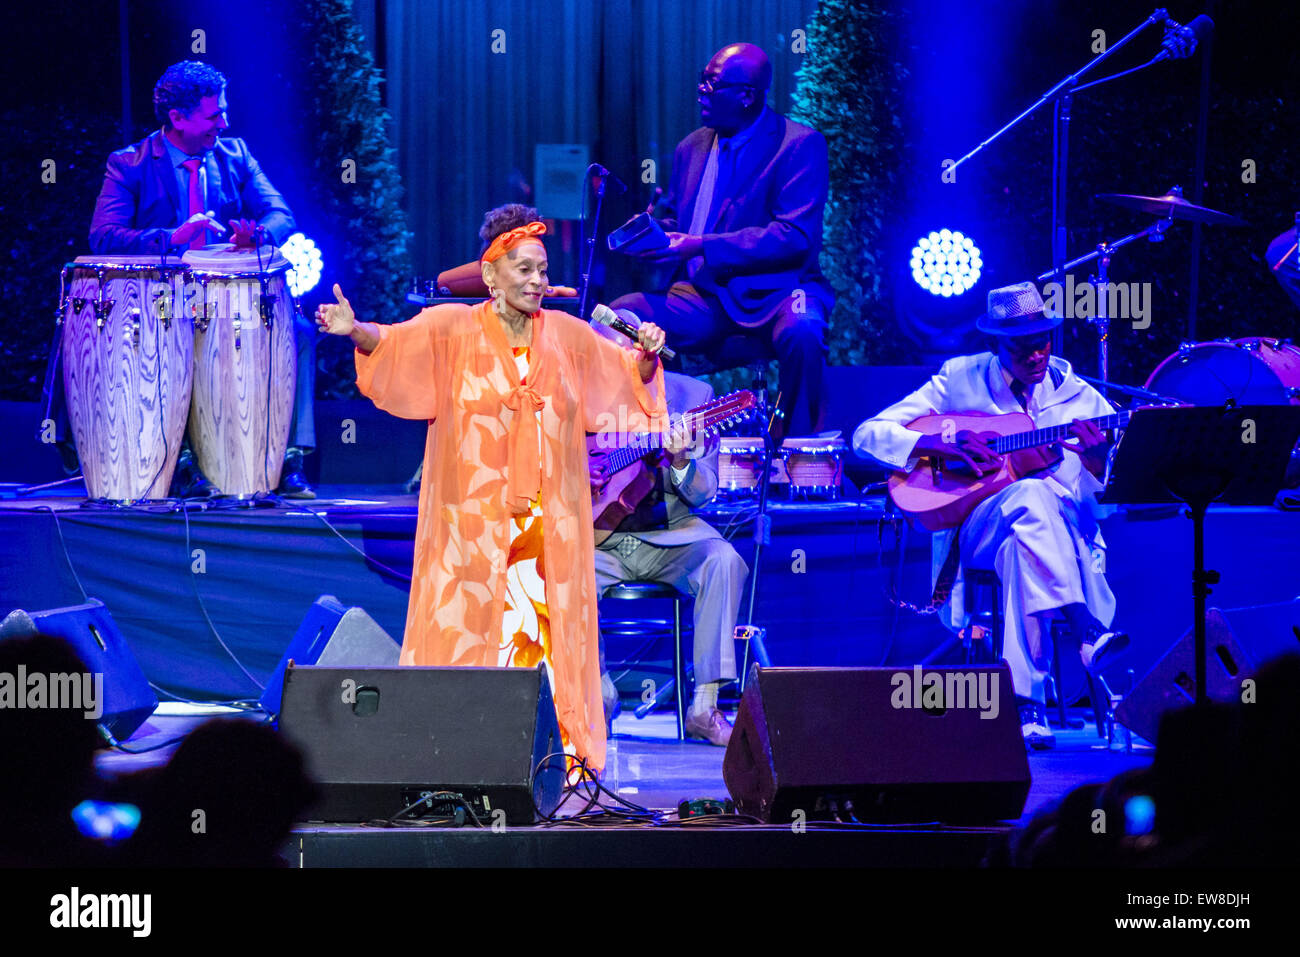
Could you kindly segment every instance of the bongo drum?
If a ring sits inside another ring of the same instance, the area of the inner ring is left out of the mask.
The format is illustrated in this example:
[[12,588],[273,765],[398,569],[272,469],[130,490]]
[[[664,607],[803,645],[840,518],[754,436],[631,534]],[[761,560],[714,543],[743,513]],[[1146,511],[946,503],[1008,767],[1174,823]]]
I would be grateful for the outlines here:
[[164,265],[156,255],[82,256],[64,267],[60,308],[63,381],[69,418],[89,498],[128,501],[166,497],[174,472],[191,399],[194,342],[192,324],[183,313],[184,268],[180,263]]
[[723,437],[720,441],[718,468],[718,499],[724,502],[757,502],[765,454],[763,440],[759,437]]
[[795,437],[786,439],[782,444],[781,453],[789,480],[789,493],[791,498],[837,499],[841,497],[844,472],[843,460],[846,452],[846,444],[842,438]]
[[191,274],[186,303],[194,324],[194,384],[189,426],[190,441],[201,470],[227,496],[250,497],[270,491],[278,486],[290,429],[295,395],[296,360],[293,327],[293,305],[284,276],[290,264],[270,246],[256,250],[233,250],[223,245],[184,253]]

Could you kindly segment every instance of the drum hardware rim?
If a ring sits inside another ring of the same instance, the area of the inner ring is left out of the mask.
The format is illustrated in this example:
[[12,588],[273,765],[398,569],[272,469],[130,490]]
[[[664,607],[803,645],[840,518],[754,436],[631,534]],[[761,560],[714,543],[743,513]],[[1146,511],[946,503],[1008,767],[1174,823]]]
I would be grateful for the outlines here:
[[170,286],[157,289],[154,296],[154,305],[157,316],[168,328],[175,312],[175,290]]
[[105,268],[99,268],[96,272],[98,286],[97,295],[94,305],[97,331],[102,331],[107,316],[116,304],[115,300],[108,300],[104,299],[105,283]]
[[292,266],[288,264],[275,270],[261,271],[218,272],[191,267],[187,267],[190,273],[201,282],[205,284],[212,280],[240,280],[253,279],[264,280],[289,270]]
[[842,497],[842,490],[840,485],[822,486],[810,486],[796,485],[792,482],[788,487],[788,491],[789,497],[794,498],[797,494],[806,496],[811,495],[826,495],[836,498]]
[[132,341],[134,350],[138,351],[140,347],[140,341],[141,313],[139,307],[133,307],[131,311]]
[[78,269],[102,271],[106,270],[128,272],[147,272],[154,271],[161,272],[182,273],[190,271],[190,267],[182,263],[119,263],[108,261],[93,260],[80,262],[68,262],[63,266],[65,273]]
[[232,320],[234,335],[235,350],[241,350],[241,318],[239,314],[235,313]]
[[806,456],[814,458],[829,457],[839,461],[843,459],[846,449],[842,446],[834,448],[812,449],[782,449],[782,458],[788,462],[790,458],[798,456]]

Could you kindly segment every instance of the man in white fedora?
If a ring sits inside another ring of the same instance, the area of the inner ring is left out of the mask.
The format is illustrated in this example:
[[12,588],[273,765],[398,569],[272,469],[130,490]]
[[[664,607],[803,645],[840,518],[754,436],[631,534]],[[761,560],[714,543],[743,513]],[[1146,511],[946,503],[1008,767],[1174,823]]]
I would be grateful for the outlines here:
[[859,425],[852,438],[855,451],[895,469],[907,469],[923,456],[938,456],[955,466],[983,472],[996,471],[1001,460],[976,432],[958,432],[948,441],[904,428],[906,424],[929,413],[1026,413],[1038,428],[1070,424],[1066,451],[1056,468],[1024,477],[978,504],[959,529],[938,533],[934,540],[935,570],[945,563],[955,533],[960,563],[942,616],[954,631],[965,623],[961,569],[995,570],[1002,585],[1004,632],[1003,654],[1010,667],[1026,743],[1037,749],[1052,747],[1055,740],[1045,718],[1045,679],[1051,668],[1050,622],[1062,618],[1087,670],[1096,671],[1103,657],[1126,644],[1126,636],[1109,630],[1115,611],[1115,599],[1104,577],[1104,545],[1096,519],[1110,441],[1089,419],[1115,412],[1101,394],[1073,373],[1070,362],[1051,355],[1051,333],[1064,317],[1047,313],[1040,293],[1030,281],[990,291],[987,312],[977,322],[977,328],[993,337],[994,351],[949,359],[923,387]]

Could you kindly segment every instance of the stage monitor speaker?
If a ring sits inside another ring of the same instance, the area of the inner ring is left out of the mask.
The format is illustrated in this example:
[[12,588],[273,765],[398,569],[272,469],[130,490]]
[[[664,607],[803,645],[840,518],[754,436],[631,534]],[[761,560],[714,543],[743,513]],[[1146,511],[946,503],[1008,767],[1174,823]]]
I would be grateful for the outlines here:
[[263,710],[272,715],[279,714],[285,671],[291,660],[297,665],[380,667],[397,667],[400,655],[400,645],[360,607],[344,605],[331,595],[321,595],[312,605],[266,685],[260,703]]
[[[1300,601],[1222,611],[1213,607],[1206,611],[1207,695],[1210,699],[1224,702],[1240,700],[1243,679],[1251,673],[1261,661],[1288,650],[1295,650],[1294,640],[1300,636]],[[1193,629],[1189,629],[1128,692],[1115,710],[1117,722],[1156,744],[1161,716],[1170,709],[1192,705],[1195,701],[1195,642]]]
[[1020,817],[1031,782],[1009,671],[1005,666],[913,668],[764,668],[753,666],[723,762],[724,781],[740,812],[768,822],[789,823],[801,810],[806,819],[834,819],[836,810],[843,821],[984,823]]
[[43,633],[63,639],[74,648],[92,675],[102,674],[102,715],[98,723],[102,733],[110,743],[125,741],[152,715],[159,702],[122,634],[103,603],[92,598],[82,605],[32,612],[19,609],[12,611],[0,624],[0,640]]
[[309,772],[322,787],[323,798],[306,816],[312,821],[357,822],[388,818],[428,797],[427,802],[407,812],[406,818],[448,815],[466,804],[484,825],[498,822],[500,809],[507,824],[530,824],[536,820],[536,809],[548,816],[558,804],[565,780],[564,764],[563,748],[546,669],[467,667],[334,668],[294,666],[286,671],[280,731],[304,752]]

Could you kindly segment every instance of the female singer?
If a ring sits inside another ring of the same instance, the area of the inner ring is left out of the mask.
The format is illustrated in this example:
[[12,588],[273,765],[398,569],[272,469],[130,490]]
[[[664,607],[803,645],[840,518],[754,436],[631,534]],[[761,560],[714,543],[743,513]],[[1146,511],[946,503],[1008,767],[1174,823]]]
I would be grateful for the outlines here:
[[413,578],[400,663],[408,665],[547,667],[565,749],[598,770],[604,767],[606,742],[599,669],[591,500],[585,435],[617,423],[631,431],[666,432],[663,378],[657,350],[664,342],[664,331],[649,322],[640,328],[637,350],[625,350],[596,334],[579,318],[540,307],[548,282],[544,223],[533,222],[510,229],[502,222],[479,262],[491,298],[475,305],[448,304],[427,308],[408,321],[385,326],[358,320],[338,285],[335,302],[320,305],[316,320],[325,331],[353,339],[359,390],[393,416],[429,420],[416,534]]

